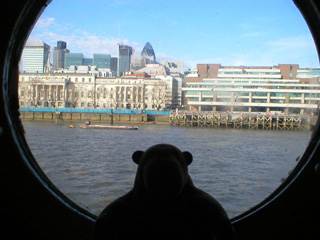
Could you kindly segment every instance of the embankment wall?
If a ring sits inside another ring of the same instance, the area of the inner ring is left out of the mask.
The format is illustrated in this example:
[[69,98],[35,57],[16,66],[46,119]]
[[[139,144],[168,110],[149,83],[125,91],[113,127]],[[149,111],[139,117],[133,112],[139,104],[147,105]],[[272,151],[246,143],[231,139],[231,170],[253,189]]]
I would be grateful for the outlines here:
[[106,113],[81,113],[59,112],[60,113],[52,112],[20,112],[20,118],[23,120],[32,120],[55,121],[67,121],[82,122],[86,121],[97,122],[104,122],[111,123],[113,120],[113,123],[148,123],[152,122],[162,124],[169,124],[170,116],[168,115],[160,115],[142,114],[138,114],[130,113],[132,114],[112,113],[114,114]]

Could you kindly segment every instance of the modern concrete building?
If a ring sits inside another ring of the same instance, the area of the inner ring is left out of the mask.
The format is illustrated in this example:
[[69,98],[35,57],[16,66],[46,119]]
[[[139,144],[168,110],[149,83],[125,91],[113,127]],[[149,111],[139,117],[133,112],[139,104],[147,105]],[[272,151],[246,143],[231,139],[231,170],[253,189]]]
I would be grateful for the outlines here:
[[65,67],[65,54],[70,52],[67,48],[67,43],[63,41],[58,41],[57,43],[57,47],[54,47],[54,53],[53,70],[64,69]]
[[302,69],[296,64],[281,64],[271,67],[248,67],[244,66],[228,67],[224,67],[218,64],[198,64],[196,69],[192,69],[192,72],[186,76],[186,86],[181,89],[185,94],[189,110],[225,111],[250,112],[293,113],[298,114],[308,113],[313,114],[318,112],[320,97],[320,69]]
[[131,55],[133,54],[133,50],[132,47],[126,45],[120,44],[118,44],[118,57],[117,72],[117,76],[121,76],[124,74],[122,73],[128,72],[130,71]]
[[138,73],[145,73],[150,76],[159,76],[159,75],[163,76],[167,76],[167,74],[166,70],[164,66],[156,63],[157,64],[147,64],[139,69],[133,72]]
[[42,73],[49,72],[50,70],[50,46],[47,44],[43,42],[27,42],[24,48],[23,53],[23,72],[28,73]]
[[179,61],[173,60],[175,61],[160,60],[159,62],[160,64],[165,66],[168,70],[170,74],[174,73],[178,73],[182,75],[183,77],[184,75],[184,61]]

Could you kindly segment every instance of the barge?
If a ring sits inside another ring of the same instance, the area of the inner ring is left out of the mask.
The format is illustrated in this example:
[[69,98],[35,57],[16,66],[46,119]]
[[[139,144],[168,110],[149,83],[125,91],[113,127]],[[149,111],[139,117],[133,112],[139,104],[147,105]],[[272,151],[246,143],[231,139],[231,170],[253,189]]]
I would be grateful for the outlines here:
[[86,125],[80,125],[79,128],[90,129],[109,129],[126,130],[138,130],[138,127],[136,126],[115,126],[99,125],[93,125],[90,124]]

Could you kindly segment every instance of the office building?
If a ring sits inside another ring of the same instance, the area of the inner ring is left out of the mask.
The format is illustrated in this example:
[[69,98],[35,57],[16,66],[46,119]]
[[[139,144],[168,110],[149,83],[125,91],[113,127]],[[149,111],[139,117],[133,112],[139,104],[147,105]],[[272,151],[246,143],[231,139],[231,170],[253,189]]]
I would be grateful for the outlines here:
[[209,111],[248,112],[284,113],[289,114],[314,114],[318,113],[320,97],[320,69],[299,68],[298,64],[279,64],[278,66],[266,67],[248,67],[244,66],[226,67],[216,64],[198,64],[196,69],[192,69],[191,73],[186,76],[186,86],[181,89],[185,94],[189,110]]
[[160,60],[159,62],[160,64],[165,66],[168,70],[168,71],[170,74],[177,73],[182,74],[180,75],[184,76],[184,61],[177,61],[173,60],[175,61],[169,60],[171,61],[164,60]]
[[136,56],[132,55],[131,58],[130,69],[134,71],[139,69],[145,66],[146,64],[146,59],[142,56]]
[[66,53],[65,56],[65,69],[69,69],[72,65],[74,66],[83,65],[83,54],[81,53]]
[[149,76],[155,77],[156,76],[167,76],[167,74],[165,66],[158,64],[154,63],[156,64],[147,64],[139,69],[133,72],[138,73],[145,73]]
[[97,67],[98,68],[109,68],[110,70],[111,66],[111,55],[109,54],[93,54],[93,65]]
[[50,46],[47,44],[43,42],[27,42],[24,48],[23,53],[23,72],[28,73],[40,73],[49,72],[50,70]]
[[57,43],[57,47],[54,47],[54,57],[53,66],[53,70],[56,70],[65,68],[65,54],[70,52],[67,48],[67,43],[63,41],[58,41]]
[[110,66],[111,64],[110,68],[111,70],[114,74],[115,76],[117,72],[118,60],[118,58],[116,57],[111,57],[111,62]]
[[133,52],[133,51],[132,47],[126,45],[120,44],[118,44],[118,57],[117,72],[117,76],[121,76],[124,74],[122,73],[129,72],[130,70],[131,56]]
[[146,63],[156,63],[156,58],[155,53],[152,46],[149,42],[147,42],[144,47],[141,53],[141,56],[145,58],[146,59]]
[[94,64],[94,60],[91,58],[83,58],[82,61],[82,65],[87,66],[93,66]]

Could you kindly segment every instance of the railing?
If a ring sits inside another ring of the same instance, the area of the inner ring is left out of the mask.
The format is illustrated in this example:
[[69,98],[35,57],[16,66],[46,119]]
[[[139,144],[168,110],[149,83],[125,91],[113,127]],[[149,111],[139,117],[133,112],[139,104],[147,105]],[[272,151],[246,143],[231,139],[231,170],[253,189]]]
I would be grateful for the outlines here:
[[110,112],[117,114],[141,114],[160,115],[170,115],[170,111],[161,111],[149,110],[129,109],[117,109],[97,108],[63,108],[43,107],[20,107],[19,111],[22,112],[60,112],[81,113],[112,113]]

